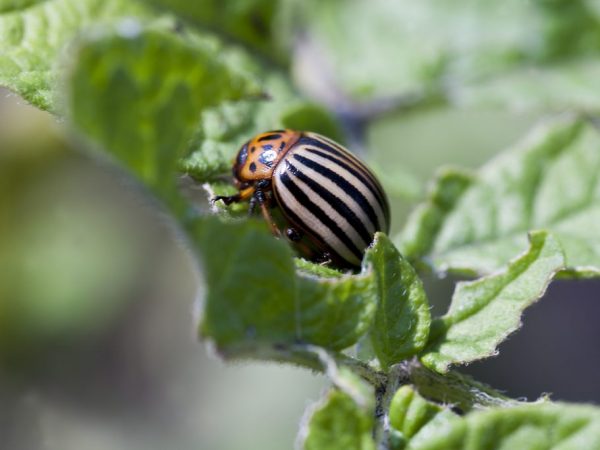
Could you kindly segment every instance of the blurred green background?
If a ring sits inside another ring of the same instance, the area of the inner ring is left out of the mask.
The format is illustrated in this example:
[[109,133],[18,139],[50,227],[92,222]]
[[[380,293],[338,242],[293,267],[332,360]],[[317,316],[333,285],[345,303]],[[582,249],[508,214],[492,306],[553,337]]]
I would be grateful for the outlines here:
[[[195,300],[202,297],[202,278],[186,248],[185,239],[153,198],[105,158],[88,149],[80,140],[65,133],[61,121],[28,105],[9,90],[0,90],[0,448],[4,450],[145,449],[269,450],[291,448],[305,407],[318,398],[326,385],[324,378],[300,369],[262,363],[224,364],[196,339],[194,327]],[[569,9],[568,2],[542,2],[537,14],[523,2],[513,1],[486,7],[469,1],[457,2],[452,11],[441,2],[390,5],[355,1],[343,5],[339,2],[306,2],[304,29],[287,39],[290,73],[298,90],[329,107],[340,119],[351,147],[367,158],[380,173],[393,199],[393,233],[399,232],[410,209],[424,195],[427,183],[439,166],[449,164],[475,168],[525,134],[543,115],[571,107],[552,91],[532,92],[527,83],[516,84],[514,96],[498,97],[485,83],[469,90],[471,81],[515,77],[528,63],[541,71],[565,59],[582,58],[594,61],[600,54],[597,2],[576,2],[583,10]],[[600,281],[554,282],[545,299],[526,313],[524,328],[500,348],[500,356],[465,369],[511,395],[533,398],[550,391],[555,399],[600,402],[599,297]],[[435,313],[443,313],[455,280],[426,278]],[[229,38],[244,38],[262,52],[271,46],[240,28],[228,29],[228,21],[211,10],[203,20],[228,30]],[[441,91],[463,79],[465,88]],[[269,29],[284,18],[267,16]],[[247,21],[243,8],[231,20]],[[586,72],[579,78],[581,87],[586,85]],[[269,38],[279,40],[281,29]]]

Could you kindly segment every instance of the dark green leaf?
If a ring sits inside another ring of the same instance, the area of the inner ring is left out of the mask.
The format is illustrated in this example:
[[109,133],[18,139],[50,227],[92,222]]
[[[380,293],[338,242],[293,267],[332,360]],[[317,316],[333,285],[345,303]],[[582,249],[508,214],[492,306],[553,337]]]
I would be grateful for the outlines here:
[[330,349],[339,350],[354,344],[367,330],[371,323],[377,302],[377,294],[374,281],[376,268],[366,264],[360,274],[322,278],[306,273],[306,268],[297,274],[289,245],[271,236],[263,222],[249,220],[237,223],[222,222],[215,218],[205,218],[190,227],[191,238],[202,257],[207,291],[203,304],[200,334],[212,340],[221,348],[251,343],[262,344],[292,344],[300,342],[319,345]]
[[133,22],[127,24],[128,28],[91,34],[79,42],[75,50],[75,63],[70,71],[67,86],[71,121],[88,136],[119,159],[128,169],[167,200],[176,201],[175,186],[179,159],[187,149],[191,138],[199,123],[201,112],[226,100],[234,100],[257,95],[260,91],[255,83],[221,62],[219,53],[205,46],[186,40],[168,32],[141,28],[140,24]]
[[365,260],[377,268],[375,272],[378,289],[378,304],[370,334],[374,351],[382,365],[386,369],[391,365],[417,354],[425,345],[429,333],[430,319],[429,304],[421,281],[410,264],[405,260],[401,256],[385,235],[377,233],[375,246],[367,253]]
[[282,41],[285,36],[284,32],[280,29],[279,4],[284,2],[268,0],[230,0],[226,2],[215,0],[205,0],[201,2],[191,2],[184,0],[146,0],[150,3],[168,9],[179,15],[182,19],[190,21],[210,30],[217,32],[228,38],[232,38],[259,50],[266,56],[279,61],[286,61],[285,54],[282,50]]

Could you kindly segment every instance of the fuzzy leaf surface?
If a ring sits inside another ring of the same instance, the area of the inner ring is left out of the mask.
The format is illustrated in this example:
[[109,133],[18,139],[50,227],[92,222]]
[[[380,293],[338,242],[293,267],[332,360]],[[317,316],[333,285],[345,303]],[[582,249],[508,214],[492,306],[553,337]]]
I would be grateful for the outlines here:
[[541,297],[555,274],[564,267],[564,258],[561,246],[552,236],[545,232],[533,232],[530,238],[531,242],[529,250],[519,258],[510,263],[506,269],[496,274],[470,282],[458,282],[448,312],[442,317],[433,321],[428,344],[421,358],[422,362],[430,368],[439,372],[446,372],[450,365],[465,363],[491,356],[496,353],[496,347],[511,333],[520,327],[522,314],[525,309]]
[[528,450],[565,450],[596,449],[600,448],[600,411],[596,407],[549,402],[529,405],[472,412],[460,420],[452,421],[445,426],[431,432],[428,438],[409,443],[407,450],[475,450],[492,449],[507,450],[511,449]]
[[598,276],[600,272],[600,242],[596,227],[600,220],[600,134],[594,125],[570,116],[562,116],[538,127],[522,142],[498,156],[475,173],[463,176],[448,170],[434,185],[429,200],[414,211],[400,237],[399,248],[409,259],[418,258],[442,273],[448,271],[471,274],[488,274],[496,271],[527,246],[527,231],[541,229],[550,230],[565,250],[567,271],[562,274],[574,276]]
[[[339,274],[335,277],[319,277],[304,270],[296,271],[290,246],[269,234],[263,221],[223,222],[213,217],[200,219],[189,228],[192,241],[203,261],[207,293],[201,309],[200,334],[214,341],[218,348],[250,344],[313,344],[333,350],[340,350],[354,344],[370,327],[377,303],[377,292],[374,278],[379,266],[365,262],[359,274]],[[374,249],[387,243],[379,239],[375,244]]]
[[55,110],[53,90],[56,86],[57,80],[56,66],[58,57],[66,43],[91,24],[114,23],[125,17],[152,18],[150,9],[134,1],[110,0],[49,0],[43,1],[21,0],[0,3],[0,83],[16,92],[32,104],[42,109]]
[[106,149],[147,185],[167,201],[175,202],[178,197],[175,190],[179,160],[184,154],[197,127],[203,110],[227,100],[235,100],[259,94],[260,90],[254,81],[235,71],[221,61],[218,53],[207,47],[165,31],[144,29],[139,25],[133,25],[130,33],[107,30],[103,33],[95,33],[80,40],[75,51],[75,63],[70,71],[67,83],[70,119],[83,133]]
[[425,346],[429,332],[430,322],[429,304],[421,281],[413,268],[399,253],[385,235],[377,234],[376,239],[386,241],[386,245],[375,246],[368,254],[367,259],[373,266],[379,268],[376,272],[376,280],[378,288],[378,304],[370,334],[373,349],[381,364],[384,368],[408,358],[416,354]]

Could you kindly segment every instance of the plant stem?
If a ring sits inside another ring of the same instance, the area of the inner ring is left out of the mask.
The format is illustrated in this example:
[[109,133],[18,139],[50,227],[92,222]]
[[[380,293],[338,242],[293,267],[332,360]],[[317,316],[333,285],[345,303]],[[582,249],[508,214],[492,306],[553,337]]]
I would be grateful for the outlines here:
[[514,406],[523,402],[508,397],[486,385],[478,382],[467,376],[454,372],[440,374],[426,368],[416,359],[405,361],[392,367],[388,373],[376,369],[366,363],[340,353],[327,351],[321,347],[303,344],[281,345],[248,343],[219,349],[219,353],[226,359],[255,359],[289,363],[315,371],[327,374],[333,364],[347,367],[374,387],[377,396],[376,417],[378,422],[375,434],[383,440],[387,429],[387,412],[392,396],[401,385],[412,384],[422,396],[439,404],[450,405],[464,414],[473,409]]
[[510,398],[482,383],[475,381],[471,377],[455,372],[449,372],[443,375],[428,369],[416,360],[405,363],[410,382],[415,386],[420,394],[429,399],[438,403],[451,405],[464,413],[468,412],[473,409],[480,409],[490,407],[503,407],[519,405],[523,402]]

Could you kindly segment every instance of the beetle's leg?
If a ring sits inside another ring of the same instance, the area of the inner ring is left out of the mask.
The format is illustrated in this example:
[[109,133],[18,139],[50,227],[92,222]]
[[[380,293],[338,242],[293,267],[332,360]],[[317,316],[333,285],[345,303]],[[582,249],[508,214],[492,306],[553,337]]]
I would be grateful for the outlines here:
[[212,205],[217,201],[221,200],[225,205],[229,205],[233,203],[237,203],[245,200],[252,197],[252,195],[254,192],[254,186],[244,188],[234,195],[230,196],[214,196],[210,201]]
[[330,253],[326,251],[325,251],[316,257],[315,262],[319,263],[321,265],[328,265],[333,262],[332,257]]
[[250,216],[254,214],[256,208],[257,200],[255,195],[254,195],[250,198],[249,202],[248,215]]
[[230,204],[239,202],[242,200],[241,197],[240,193],[230,196],[216,196],[210,199],[211,204],[213,204],[218,201],[221,200],[226,205],[230,205]]
[[273,234],[276,236],[280,236],[281,232],[274,221],[269,210],[268,203],[265,193],[261,190],[257,190],[254,195],[254,197],[260,208],[263,216],[266,221],[269,225]]
[[302,239],[303,235],[300,231],[295,228],[291,227],[287,227],[289,228],[286,228],[285,233],[289,240],[293,242],[298,242]]
[[264,190],[270,187],[270,180],[261,180],[255,184],[255,191],[253,197],[258,204],[261,210],[263,216],[266,221],[269,225],[273,234],[276,236],[281,236],[281,232],[273,219],[269,210],[270,203],[265,194]]

